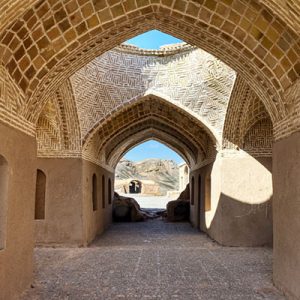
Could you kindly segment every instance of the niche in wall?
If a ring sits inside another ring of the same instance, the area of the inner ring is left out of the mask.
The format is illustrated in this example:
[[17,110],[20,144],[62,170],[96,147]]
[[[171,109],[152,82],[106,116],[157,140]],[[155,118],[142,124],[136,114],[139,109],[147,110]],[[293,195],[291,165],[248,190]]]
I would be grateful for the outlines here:
[[105,177],[106,176],[102,175],[102,207],[104,210],[105,206]]
[[44,172],[38,169],[37,171],[36,184],[35,204],[35,219],[37,220],[41,220],[45,219],[45,205],[46,185],[46,176]]
[[211,178],[210,174],[207,174],[205,178],[205,211],[210,211],[211,209]]
[[8,164],[6,160],[3,156],[0,155],[0,250],[1,250],[5,248],[6,236],[6,230],[7,214],[7,210],[8,184],[8,176],[9,178]]
[[98,209],[97,192],[97,178],[96,174],[93,174],[92,181],[92,199],[93,211],[96,211]]
[[111,204],[112,202],[112,187],[111,180],[109,177],[108,182],[108,203]]

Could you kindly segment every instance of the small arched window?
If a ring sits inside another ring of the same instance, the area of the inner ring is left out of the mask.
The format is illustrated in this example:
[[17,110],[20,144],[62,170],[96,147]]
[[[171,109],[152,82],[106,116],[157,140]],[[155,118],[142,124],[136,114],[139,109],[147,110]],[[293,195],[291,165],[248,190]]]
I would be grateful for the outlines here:
[[191,183],[191,205],[194,205],[195,188],[194,176],[192,176]]
[[93,174],[92,181],[92,199],[93,211],[96,211],[98,207],[97,194],[97,178],[96,174]]
[[44,172],[38,169],[37,171],[36,184],[35,204],[35,219],[37,220],[41,220],[45,219],[45,206],[46,186],[46,176]]
[[112,187],[111,180],[109,177],[108,182],[108,203],[111,204],[112,202]]
[[8,164],[5,158],[4,157],[0,155],[0,250],[4,249],[5,248],[6,236],[6,232],[7,212],[7,206],[8,186],[8,179],[9,177]]
[[104,210],[105,206],[105,177],[106,176],[102,175],[102,207]]
[[210,174],[207,174],[205,180],[205,211],[210,211],[211,209],[211,178]]

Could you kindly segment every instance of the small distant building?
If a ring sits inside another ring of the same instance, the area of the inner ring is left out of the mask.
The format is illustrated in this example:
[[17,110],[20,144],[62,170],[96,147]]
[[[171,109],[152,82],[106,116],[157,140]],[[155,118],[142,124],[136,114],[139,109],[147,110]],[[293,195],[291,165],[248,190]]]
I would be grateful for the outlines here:
[[179,191],[183,191],[186,187],[186,186],[189,182],[189,168],[187,164],[185,163],[183,163],[179,165]]
[[115,183],[115,191],[119,193],[128,194],[134,194],[153,195],[157,195],[155,196],[161,195],[160,187],[158,183],[157,183],[152,180],[146,180],[131,178],[127,178],[129,179],[116,180]]

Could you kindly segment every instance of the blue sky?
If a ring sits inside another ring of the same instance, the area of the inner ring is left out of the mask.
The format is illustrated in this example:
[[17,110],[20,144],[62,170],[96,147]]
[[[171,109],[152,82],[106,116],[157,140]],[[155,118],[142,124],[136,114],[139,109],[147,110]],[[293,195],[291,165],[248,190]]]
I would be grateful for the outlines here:
[[[125,154],[124,158],[134,161],[138,161],[149,158],[153,158],[170,159],[174,160],[178,164],[185,161],[174,151],[165,145],[153,140],[150,140],[135,147]],[[134,45],[146,49],[159,49],[160,46],[172,44],[181,43],[182,41],[172,36],[157,30],[152,30],[146,32],[131,39],[125,42],[128,44]]]
[[[146,142],[139,145],[128,152],[125,156],[125,158],[134,161],[138,161],[150,158],[172,159],[177,163],[185,162],[178,154],[168,147],[154,140],[151,140]],[[130,44],[146,49],[159,49],[160,46],[182,42],[182,41],[174,37],[164,33],[157,30],[151,30],[126,41],[126,43]]]
[[179,164],[185,161],[174,151],[168,147],[154,140],[150,140],[143,143],[130,150],[130,151],[126,153],[124,157],[127,159],[134,161],[138,161],[150,158],[172,159],[173,160],[178,164]]
[[130,44],[146,49],[158,49],[161,47],[160,46],[177,43],[181,43],[182,41],[170,35],[164,33],[157,30],[153,30],[146,32],[131,39],[126,41],[125,43]]

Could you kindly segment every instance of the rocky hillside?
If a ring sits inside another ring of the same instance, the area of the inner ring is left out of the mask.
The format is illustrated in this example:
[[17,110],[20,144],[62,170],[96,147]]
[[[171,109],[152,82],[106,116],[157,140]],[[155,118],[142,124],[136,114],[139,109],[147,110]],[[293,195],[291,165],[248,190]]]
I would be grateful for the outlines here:
[[123,159],[118,163],[116,170],[116,179],[124,179],[131,178],[148,180],[152,180],[156,182],[160,185],[161,192],[164,194],[169,190],[178,190],[179,186],[178,185],[179,170],[177,164],[172,160],[153,159],[149,159],[138,162],[134,162],[129,160]]

